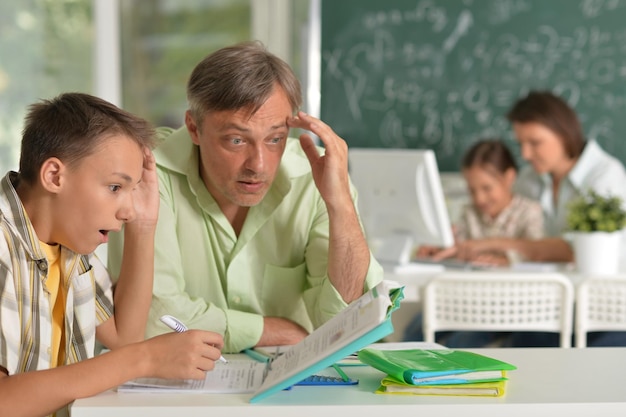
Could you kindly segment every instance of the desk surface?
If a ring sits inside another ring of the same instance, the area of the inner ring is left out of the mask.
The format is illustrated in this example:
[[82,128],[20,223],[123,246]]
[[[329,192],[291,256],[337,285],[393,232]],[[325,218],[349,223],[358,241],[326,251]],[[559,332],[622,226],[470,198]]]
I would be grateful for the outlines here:
[[250,394],[119,394],[109,391],[96,396],[76,401],[72,408],[72,417],[132,417],[144,415],[153,417],[178,416],[223,416],[292,417],[373,416],[423,414],[431,412],[437,415],[455,415],[488,417],[569,416],[626,416],[626,386],[623,382],[626,371],[626,348],[561,349],[557,348],[502,349],[470,349],[514,364],[519,368],[510,372],[505,396],[500,398],[379,395],[373,393],[384,374],[370,367],[357,367],[345,368],[349,376],[361,380],[357,386],[325,387],[295,387],[291,390],[278,393],[256,404],[249,404]]

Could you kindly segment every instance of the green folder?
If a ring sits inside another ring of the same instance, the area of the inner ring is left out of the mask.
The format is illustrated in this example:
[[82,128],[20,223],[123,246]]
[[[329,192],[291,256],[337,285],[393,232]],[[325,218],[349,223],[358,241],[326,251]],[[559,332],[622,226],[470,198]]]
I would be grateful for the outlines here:
[[467,351],[446,349],[436,350],[422,350],[418,349],[404,350],[382,350],[366,348],[359,351],[358,356],[361,361],[407,384],[420,385],[451,384],[459,384],[506,380],[505,372],[517,368],[513,365],[493,358]]

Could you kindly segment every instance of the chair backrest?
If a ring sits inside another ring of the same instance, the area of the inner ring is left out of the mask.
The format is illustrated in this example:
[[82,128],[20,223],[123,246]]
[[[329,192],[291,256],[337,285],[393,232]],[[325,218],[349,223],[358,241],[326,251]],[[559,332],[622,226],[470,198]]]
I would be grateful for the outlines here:
[[587,347],[587,333],[593,331],[626,331],[626,275],[617,277],[588,278],[578,285],[577,291],[575,324],[576,332],[576,347]]
[[451,330],[484,331],[539,331],[560,333],[560,347],[571,347],[574,294],[573,285],[565,275],[558,273],[536,273],[488,271],[481,272],[469,271],[453,271],[440,273],[425,286],[424,293],[423,331],[426,342],[435,342],[435,332]]

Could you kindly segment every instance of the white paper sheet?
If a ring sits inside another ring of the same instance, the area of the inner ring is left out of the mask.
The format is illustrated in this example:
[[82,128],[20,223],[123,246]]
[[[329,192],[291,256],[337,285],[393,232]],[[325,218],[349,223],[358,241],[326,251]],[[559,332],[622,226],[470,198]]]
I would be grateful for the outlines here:
[[166,392],[177,393],[183,392],[190,393],[194,392],[201,393],[248,393],[256,391],[262,385],[266,364],[248,360],[231,360],[227,363],[216,362],[214,370],[207,372],[204,380],[174,380],[155,378],[141,378],[130,381],[118,387],[118,392],[155,392],[162,393]]

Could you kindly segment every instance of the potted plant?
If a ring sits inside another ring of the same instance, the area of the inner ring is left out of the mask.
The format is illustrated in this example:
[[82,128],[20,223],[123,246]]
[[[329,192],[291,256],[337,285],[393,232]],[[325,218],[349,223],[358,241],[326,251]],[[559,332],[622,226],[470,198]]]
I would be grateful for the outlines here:
[[576,264],[579,271],[584,274],[603,275],[608,275],[617,273],[619,265],[619,253],[621,245],[622,230],[626,225],[626,212],[621,198],[613,196],[603,196],[594,191],[590,191],[571,201],[568,207],[567,223],[572,235],[572,241]]

